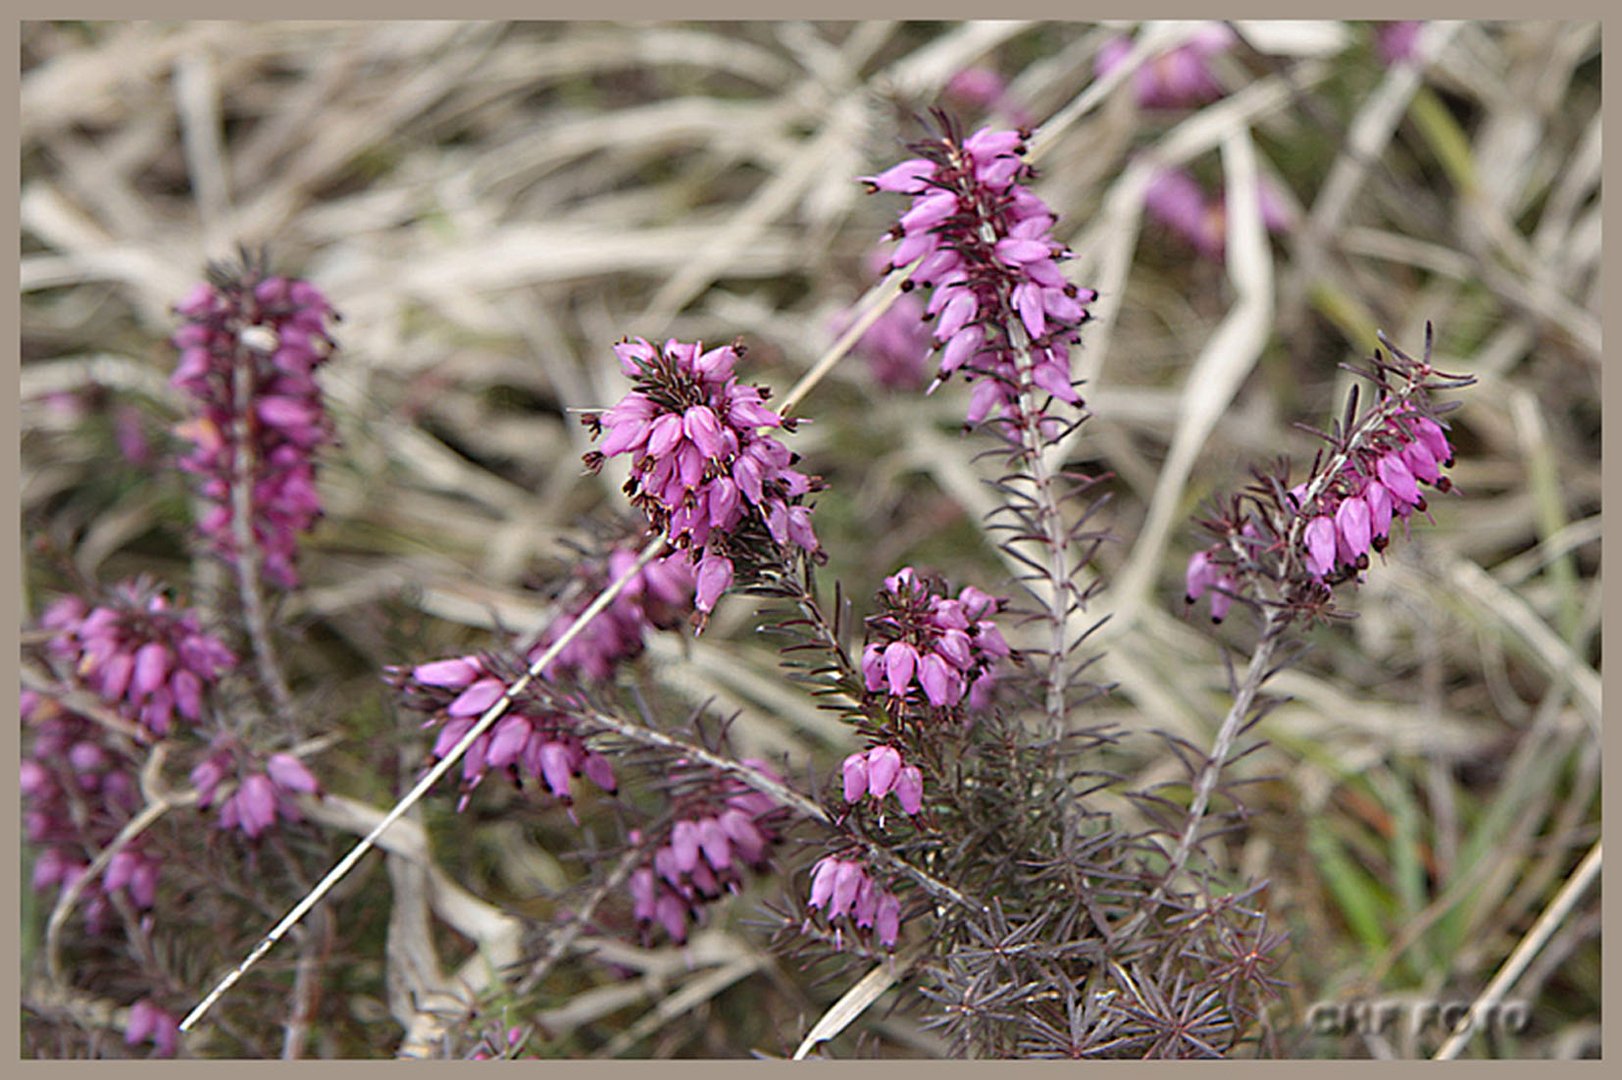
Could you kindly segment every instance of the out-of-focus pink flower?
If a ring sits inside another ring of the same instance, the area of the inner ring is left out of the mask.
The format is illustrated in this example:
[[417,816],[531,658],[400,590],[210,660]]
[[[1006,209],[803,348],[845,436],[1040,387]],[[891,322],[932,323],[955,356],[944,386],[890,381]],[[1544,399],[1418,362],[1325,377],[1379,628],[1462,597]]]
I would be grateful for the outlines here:
[[[590,683],[609,681],[621,663],[642,653],[647,630],[675,626],[692,610],[697,586],[695,567],[685,554],[677,554],[654,560],[633,576],[612,603],[578,634],[542,672],[547,680],[571,678]],[[584,587],[565,612],[548,627],[527,655],[532,663],[573,625],[579,614],[609,582],[619,579],[636,565],[637,552],[630,546],[618,545],[603,559],[588,559],[577,565],[576,577]]]
[[[1231,48],[1236,39],[1232,30],[1222,23],[1206,23],[1192,40],[1149,61],[1135,72],[1133,82],[1135,97],[1142,108],[1176,109],[1202,104],[1222,96],[1224,89],[1210,69],[1209,59]],[[1095,77],[1103,78],[1122,64],[1133,47],[1132,39],[1121,35],[1106,42],[1095,59]]]
[[[884,387],[896,390],[919,390],[928,383],[933,343],[926,323],[923,303],[916,294],[902,293],[874,322],[857,341],[853,351],[865,359],[875,380]],[[842,335],[855,322],[856,314],[852,309],[838,313],[830,322],[830,330],[835,336]]]
[[130,1007],[125,1030],[125,1044],[133,1047],[149,1041],[154,1045],[156,1057],[174,1057],[177,1053],[180,1035],[178,1023],[175,1017],[148,998],[143,998]]
[[[696,791],[686,797],[690,815],[676,820],[647,863],[633,871],[628,883],[635,917],[646,935],[656,922],[674,942],[685,943],[691,926],[701,921],[708,905],[726,894],[742,889],[745,870],[761,871],[767,866],[770,845],[778,840],[777,824],[783,813],[774,800],[731,777],[711,778],[708,792]],[[778,781],[782,777],[765,762],[748,758],[742,763]],[[632,835],[632,843],[641,842],[641,834]]]
[[[24,836],[40,850],[34,861],[31,885],[36,891],[68,887],[85,873],[90,863],[86,853],[106,850],[142,806],[137,763],[126,751],[124,742],[93,722],[34,692],[24,691],[19,700],[25,743],[19,770]],[[113,911],[111,897],[121,892],[138,912],[152,909],[156,899],[160,862],[147,849],[147,836],[139,835],[119,849],[79,906],[90,934],[101,933]]]
[[1388,21],[1375,23],[1375,38],[1376,50],[1383,64],[1389,67],[1402,63],[1412,63],[1419,58],[1417,42],[1424,25],[1423,21],[1411,20],[1407,21]]
[[[297,757],[286,753],[273,754],[260,766],[255,766],[223,740],[219,740],[212,751],[191,770],[190,779],[199,794],[198,807],[206,810],[218,802],[217,824],[220,829],[236,829],[251,840],[256,840],[280,820],[291,823],[303,820],[294,797],[301,794],[320,795],[321,787],[315,777]],[[234,777],[236,786],[221,798],[223,785]]]
[[75,676],[107,703],[157,737],[167,735],[176,717],[193,724],[201,719],[205,695],[236,662],[234,655],[216,638],[204,631],[196,611],[173,608],[167,598],[147,581],[135,579],[113,588],[107,602],[88,611],[77,597],[60,601],[47,612],[42,625],[56,632],[48,647],[51,654],[72,665]]
[[1014,125],[1025,126],[1033,122],[1029,112],[1010,97],[1006,80],[993,69],[977,66],[960,70],[949,79],[942,94],[950,104],[985,112],[1001,111]]
[[[1221,192],[1209,196],[1191,175],[1180,169],[1161,169],[1154,174],[1145,192],[1145,207],[1149,216],[1185,240],[1203,257],[1219,261],[1224,256],[1227,231],[1226,202]],[[1285,232],[1294,227],[1294,215],[1272,181],[1265,176],[1258,179],[1257,196],[1263,226],[1273,233]]]

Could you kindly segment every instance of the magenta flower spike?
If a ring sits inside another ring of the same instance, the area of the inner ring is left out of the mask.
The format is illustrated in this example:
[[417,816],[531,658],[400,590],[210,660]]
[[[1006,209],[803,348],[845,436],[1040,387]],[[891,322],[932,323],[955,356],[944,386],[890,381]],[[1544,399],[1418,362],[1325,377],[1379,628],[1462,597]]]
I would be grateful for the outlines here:
[[1235,596],[1273,606],[1280,612],[1324,613],[1340,583],[1359,580],[1370,565],[1370,552],[1383,553],[1389,544],[1392,520],[1428,511],[1423,485],[1443,494],[1456,490],[1443,470],[1453,465],[1454,453],[1445,429],[1430,410],[1431,393],[1470,386],[1474,378],[1442,373],[1431,365],[1432,335],[1428,326],[1424,358],[1417,361],[1382,339],[1390,355],[1377,351],[1366,374],[1381,391],[1374,404],[1358,416],[1355,394],[1344,419],[1328,437],[1329,452],[1320,454],[1309,477],[1292,486],[1284,475],[1257,473],[1258,484],[1229,500],[1223,512],[1203,523],[1220,540],[1190,557],[1185,578],[1186,601],[1191,604],[1212,590],[1212,614],[1219,619]]
[[[892,271],[917,262],[905,287],[923,286],[933,290],[924,312],[936,319],[932,334],[940,355],[936,385],[958,372],[975,384],[967,421],[977,423],[993,412],[1014,416],[1021,385],[1020,356],[1029,357],[1031,382],[1049,395],[1073,405],[1080,400],[1071,383],[1069,351],[1097,293],[1069,283],[1057,267],[1071,254],[1051,236],[1056,215],[1024,185],[1034,175],[1023,159],[1025,134],[984,128],[964,140],[949,128],[940,139],[915,145],[920,156],[866,180],[871,190],[911,195],[914,200],[888,235],[897,242],[889,260]],[[1025,339],[1014,340],[1016,326]]]
[[[262,266],[246,258],[240,266],[211,265],[208,279],[174,308],[186,322],[171,338],[180,355],[171,383],[193,400],[194,415],[175,430],[193,445],[177,464],[197,479],[198,493],[208,509],[196,525],[206,543],[227,561],[236,561],[240,530],[234,527],[235,487],[249,484],[253,518],[250,530],[267,580],[283,588],[294,588],[300,580],[295,566],[298,535],[312,530],[322,511],[315,483],[314,452],[335,440],[314,374],[336,348],[327,326],[338,317],[322,293],[305,281],[267,275]],[[241,454],[250,459],[244,479]]]

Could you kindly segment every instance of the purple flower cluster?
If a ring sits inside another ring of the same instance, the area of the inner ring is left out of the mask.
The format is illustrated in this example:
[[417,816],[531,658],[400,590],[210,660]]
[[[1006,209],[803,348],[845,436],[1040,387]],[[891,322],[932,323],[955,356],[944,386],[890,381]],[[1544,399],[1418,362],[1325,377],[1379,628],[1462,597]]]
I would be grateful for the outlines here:
[[1451,480],[1441,472],[1453,464],[1453,450],[1441,425],[1406,403],[1396,404],[1344,456],[1334,475],[1309,479],[1289,489],[1282,519],[1269,522],[1265,533],[1255,517],[1225,523],[1225,539],[1192,555],[1185,574],[1185,600],[1191,605],[1209,592],[1213,620],[1219,622],[1226,616],[1234,596],[1245,590],[1244,577],[1256,554],[1271,549],[1283,555],[1286,568],[1299,567],[1321,595],[1327,595],[1325,588],[1356,577],[1370,565],[1369,551],[1383,552],[1388,545],[1393,521],[1428,509],[1421,485],[1445,492],[1452,490]]
[[[715,790],[700,798],[702,809],[693,809],[673,824],[665,840],[655,848],[651,863],[634,870],[628,882],[637,921],[646,929],[657,922],[676,943],[686,942],[690,925],[700,922],[705,906],[728,892],[738,892],[743,885],[742,867],[760,871],[766,866],[770,847],[779,838],[773,821],[781,809],[771,797],[724,776],[718,780]],[[747,758],[742,763],[777,780],[782,778],[765,762]],[[632,843],[643,842],[640,833],[632,833]]]
[[[1354,456],[1311,506],[1301,506],[1308,518],[1303,534],[1308,568],[1318,578],[1354,574],[1368,566],[1368,550],[1384,551],[1394,515],[1406,521],[1415,510],[1424,511],[1427,505],[1419,484],[1432,485],[1443,492],[1450,490],[1451,482],[1440,470],[1453,464],[1453,451],[1439,423],[1410,411],[1396,414],[1365,450]],[[1306,497],[1305,485],[1291,493],[1298,501]]]
[[[246,768],[241,756],[228,746],[217,743],[217,748],[192,769],[189,779],[199,793],[198,807],[205,810],[219,801],[217,824],[220,829],[237,829],[253,841],[281,820],[290,823],[303,820],[294,797],[300,794],[319,794],[320,786],[315,777],[297,757],[287,753],[271,754],[261,768]],[[221,802],[222,785],[235,775],[235,787],[224,786],[225,796]]]
[[[20,716],[30,737],[19,767],[24,829],[28,842],[42,847],[34,862],[32,884],[36,890],[69,887],[88,870],[90,856],[106,848],[142,806],[137,762],[106,729],[33,692],[20,693]],[[122,891],[136,910],[145,911],[154,905],[160,863],[146,848],[144,835],[135,837],[108,862],[96,892],[87,892],[83,910],[90,933],[102,932],[112,911],[111,896]]]
[[195,611],[174,609],[166,597],[142,580],[116,586],[108,603],[90,609],[78,596],[66,595],[52,604],[41,619],[42,627],[56,632],[48,647],[52,655],[73,665],[78,679],[115,709],[141,725],[156,738],[166,736],[176,715],[195,724],[201,718],[206,692],[236,663],[234,655],[216,638],[205,632]]
[[[1223,87],[1210,70],[1209,59],[1231,48],[1235,40],[1235,33],[1227,25],[1212,22],[1202,27],[1192,40],[1139,67],[1134,76],[1134,94],[1140,108],[1173,109],[1197,105],[1222,97]],[[1106,42],[1097,55],[1094,66],[1095,77],[1103,78],[1120,66],[1134,45],[1131,37],[1121,36]]]
[[[199,478],[199,493],[210,507],[197,527],[215,550],[229,559],[235,559],[233,488],[237,481],[240,429],[246,431],[251,464],[252,531],[267,579],[286,589],[299,584],[295,564],[297,535],[311,529],[322,510],[314,479],[313,451],[334,438],[313,374],[334,348],[326,323],[336,316],[324,296],[309,282],[265,276],[250,267],[237,271],[218,270],[175,307],[187,322],[171,339],[181,354],[171,382],[193,399],[198,413],[176,430],[193,444],[178,465]],[[248,379],[244,396],[237,372],[245,365]]]
[[860,661],[867,690],[904,701],[916,685],[931,707],[953,709],[967,696],[971,707],[980,708],[988,701],[998,661],[1008,657],[1011,651],[992,618],[1004,602],[968,585],[954,599],[945,596],[908,566],[887,578],[878,596],[880,611],[867,619],[869,638]]
[[595,470],[609,457],[627,453],[633,462],[626,492],[674,546],[688,550],[696,568],[696,608],[706,614],[733,582],[736,567],[727,540],[746,523],[760,523],[776,544],[817,555],[820,548],[802,499],[818,488],[818,481],[794,469],[795,455],[761,428],[787,428],[791,425],[764,404],[767,394],[759,387],[739,384],[734,369],[740,354],[735,345],[710,349],[670,340],[660,349],[640,338],[615,345],[615,352],[635,387],[613,408],[583,418],[594,434],[603,436],[599,449],[586,455],[587,466]]
[[[1078,331],[1096,294],[1067,282],[1057,265],[1071,254],[1050,235],[1057,216],[1023,184],[1034,175],[1023,159],[1025,134],[985,128],[961,141],[954,133],[913,147],[919,155],[865,180],[871,190],[911,195],[913,203],[890,234],[898,242],[890,261],[893,270],[919,261],[908,282],[934,289],[924,313],[935,320],[933,335],[941,350],[939,379],[960,370],[977,383],[966,419],[976,424],[997,408],[1007,417],[1015,416],[1022,383],[1017,357],[1029,355],[1031,383],[1071,405],[1081,400],[1071,384],[1069,346],[1079,341]],[[1015,326],[1023,327],[1029,345],[1013,340]]]
[[[550,680],[568,677],[601,683],[611,678],[617,665],[642,653],[648,628],[672,628],[692,609],[695,584],[692,563],[683,555],[672,555],[651,562],[634,575],[609,606],[590,623],[545,668],[542,676]],[[635,567],[637,552],[623,545],[612,550],[606,560],[588,560],[579,564],[578,574],[588,586],[566,612],[547,628],[529,654],[531,663],[564,634],[602,588]]]
[[843,791],[846,802],[853,805],[867,795],[880,804],[885,796],[894,792],[903,812],[909,816],[916,815],[922,806],[923,780],[921,771],[916,765],[904,765],[900,752],[892,746],[882,745],[849,755],[842,764]]
[[[1225,201],[1220,194],[1210,198],[1194,178],[1183,170],[1163,169],[1155,174],[1145,192],[1145,206],[1149,214],[1187,242],[1203,257],[1219,261],[1224,254],[1227,229]],[[1263,178],[1258,183],[1258,200],[1263,224],[1271,233],[1282,233],[1294,226],[1290,211],[1270,182]]]
[[[618,784],[607,758],[589,749],[573,730],[573,720],[563,713],[535,708],[517,701],[501,719],[472,742],[462,759],[462,795],[457,809],[464,809],[472,793],[490,771],[504,772],[519,784],[524,777],[544,786],[567,807],[573,806],[572,778],[582,775],[605,792],[614,793]],[[441,727],[431,752],[435,761],[448,756],[488,709],[500,699],[514,679],[495,674],[484,657],[466,656],[424,663],[408,669],[391,669],[390,676],[403,692],[410,707],[432,714],[423,727]]]
[[[893,950],[899,937],[900,903],[895,895],[877,884],[865,865],[857,859],[827,856],[817,862],[811,872],[811,887],[808,907],[824,911],[830,924],[845,918],[859,932],[870,932],[885,949]],[[840,932],[836,927],[836,942]]]
[[177,1051],[180,1035],[178,1022],[174,1016],[148,998],[143,998],[130,1007],[125,1030],[125,1044],[131,1047],[150,1041],[154,1046],[158,1057],[174,1057]]

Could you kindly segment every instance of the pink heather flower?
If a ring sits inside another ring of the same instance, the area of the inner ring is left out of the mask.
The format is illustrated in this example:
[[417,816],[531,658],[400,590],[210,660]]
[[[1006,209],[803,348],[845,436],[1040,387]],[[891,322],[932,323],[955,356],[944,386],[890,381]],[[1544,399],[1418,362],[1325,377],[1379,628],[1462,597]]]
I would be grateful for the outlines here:
[[[1207,23],[1191,41],[1147,62],[1136,71],[1133,84],[1137,104],[1146,109],[1174,109],[1202,104],[1222,96],[1223,88],[1210,70],[1208,59],[1229,49],[1236,39],[1233,31],[1222,23]],[[1132,39],[1122,36],[1110,40],[1100,49],[1094,64],[1095,77],[1103,78],[1122,64],[1132,48]]]
[[891,256],[891,269],[901,269],[919,260],[906,285],[932,289],[924,312],[935,319],[933,336],[940,350],[937,383],[960,369],[975,386],[966,420],[973,425],[996,410],[1004,417],[1015,416],[1021,380],[1017,356],[1028,353],[1031,382],[1040,390],[1072,405],[1080,401],[1071,383],[1069,353],[1096,293],[1068,283],[1057,266],[1071,254],[1050,235],[1057,216],[1023,184],[1033,175],[1021,157],[1025,148],[1022,133],[984,128],[964,140],[950,131],[942,138],[914,146],[920,156],[864,180],[872,190],[912,195],[913,203],[889,234],[898,242]]
[[695,606],[706,615],[734,580],[740,548],[732,540],[741,531],[767,535],[777,546],[820,557],[820,548],[801,500],[820,486],[820,482],[792,468],[796,457],[761,428],[787,428],[791,424],[764,405],[766,391],[738,382],[734,369],[741,352],[732,345],[704,351],[702,345],[668,341],[661,350],[640,338],[614,346],[624,371],[633,379],[633,389],[614,407],[583,419],[602,444],[585,458],[595,471],[605,458],[623,453],[631,456],[631,479],[627,487],[633,501],[675,547],[685,549],[696,568]]
[[916,766],[905,766],[899,750],[887,745],[881,745],[849,755],[842,764],[844,801],[853,805],[867,795],[880,804],[887,794],[895,793],[905,813],[910,816],[917,813],[921,805],[922,787],[922,773]]
[[893,894],[879,886],[861,862],[851,858],[827,856],[813,866],[808,908],[823,912],[830,926],[837,921],[845,921],[860,934],[873,936],[886,950],[893,950],[899,937],[900,903]]
[[1419,57],[1417,46],[1419,36],[1424,26],[1424,21],[1409,21],[1375,22],[1375,36],[1376,50],[1382,63],[1388,67],[1416,61]]
[[[193,445],[177,464],[197,478],[198,492],[209,509],[197,525],[207,543],[228,561],[236,558],[233,491],[239,449],[252,453],[253,532],[267,580],[286,589],[299,584],[295,565],[297,536],[312,529],[322,510],[314,479],[313,453],[334,439],[313,374],[335,347],[326,325],[337,316],[321,292],[305,281],[266,275],[261,267],[210,267],[209,281],[198,285],[174,310],[187,321],[171,339],[181,355],[171,383],[193,400],[195,413],[175,430]],[[237,370],[248,368],[248,397],[238,401]],[[248,443],[239,448],[239,428],[246,430]]]
[[[603,792],[613,794],[618,785],[610,762],[587,746],[575,732],[571,716],[519,699],[510,706],[508,712],[472,742],[462,758],[462,784],[458,809],[465,809],[474,791],[491,771],[506,775],[520,786],[525,778],[572,810],[572,778],[583,776]],[[428,714],[424,728],[439,727],[430,754],[436,761],[448,756],[473,727],[479,717],[505,693],[512,680],[491,673],[483,657],[465,656],[404,668],[392,668],[386,673],[408,708]]]
[[[244,758],[225,740],[216,740],[215,748],[191,770],[190,779],[199,794],[198,807],[204,810],[218,803],[217,826],[222,829],[236,829],[252,840],[256,840],[280,820],[291,823],[303,820],[294,797],[300,794],[320,795],[321,789],[315,777],[299,759],[288,753],[271,754],[261,769],[244,766]],[[234,791],[224,785],[234,777]]]
[[[634,870],[628,882],[635,917],[646,936],[657,922],[674,942],[685,943],[691,926],[702,920],[706,906],[743,887],[745,870],[762,871],[767,867],[770,846],[778,841],[777,823],[782,816],[781,808],[769,797],[748,787],[734,777],[711,777],[709,789],[683,798],[688,815],[675,820],[663,843],[657,845],[649,862]],[[743,763],[775,779],[782,779],[769,765],[756,759],[746,759]],[[632,833],[632,843],[642,842],[640,833]]]
[[[1446,493],[1454,487],[1442,470],[1452,466],[1454,454],[1444,428],[1421,410],[1428,391],[1470,386],[1472,378],[1442,374],[1430,365],[1432,335],[1427,327],[1425,359],[1419,362],[1391,347],[1391,358],[1375,353],[1372,376],[1381,391],[1375,405],[1358,417],[1349,417],[1330,440],[1334,453],[1314,465],[1314,475],[1290,488],[1286,477],[1257,474],[1261,482],[1230,502],[1225,513],[1204,523],[1221,541],[1191,557],[1186,574],[1186,600],[1191,604],[1207,591],[1231,594],[1260,590],[1274,595],[1258,597],[1262,602],[1284,603],[1278,610],[1321,614],[1332,599],[1332,587],[1349,580],[1358,581],[1370,565],[1370,552],[1385,552],[1394,517],[1405,520],[1429,508],[1421,485]],[[1213,596],[1213,615],[1220,615],[1218,597]]]
[[[611,680],[619,664],[643,653],[647,631],[674,627],[693,608],[696,586],[695,569],[688,557],[678,554],[655,560],[641,569],[626,585],[611,604],[580,632],[542,672],[546,680],[574,679],[584,683],[602,683]],[[565,613],[548,627],[528,654],[531,663],[560,638],[602,589],[628,572],[636,564],[637,550],[622,544],[613,548],[605,560],[586,560],[577,566],[576,575],[583,587]]]
[[174,1057],[177,1053],[180,1034],[178,1023],[174,1016],[157,1005],[150,998],[143,998],[135,1003],[129,1010],[125,1031],[125,1044],[133,1047],[149,1041],[154,1045],[156,1057]]
[[863,651],[861,663],[867,690],[905,701],[915,685],[928,705],[941,710],[958,707],[972,687],[978,687],[982,696],[989,692],[997,662],[1009,656],[1011,651],[992,618],[1003,602],[969,586],[955,600],[938,594],[934,583],[921,579],[910,566],[887,578],[878,598],[881,611],[867,620],[870,638]]
[[923,783],[921,770],[916,766],[904,766],[899,772],[894,790],[903,812],[909,816],[917,815],[922,805]]
[[143,579],[123,583],[111,590],[108,602],[87,612],[78,599],[58,601],[47,613],[41,625],[56,632],[48,647],[48,653],[73,666],[75,677],[108,704],[159,738],[167,734],[176,717],[193,724],[201,720],[204,696],[236,662],[234,655],[216,638],[205,632],[195,611],[172,608],[169,600]]
[[[33,692],[23,692],[18,699],[24,731],[24,748],[19,770],[24,832],[27,842],[38,847],[31,883],[36,891],[68,887],[88,869],[90,854],[106,849],[144,804],[139,788],[139,764],[106,729]],[[138,912],[150,910],[155,904],[160,863],[148,850],[144,833],[125,845],[109,862],[103,875],[81,905],[89,933],[101,933],[113,912],[111,897],[121,892]]]

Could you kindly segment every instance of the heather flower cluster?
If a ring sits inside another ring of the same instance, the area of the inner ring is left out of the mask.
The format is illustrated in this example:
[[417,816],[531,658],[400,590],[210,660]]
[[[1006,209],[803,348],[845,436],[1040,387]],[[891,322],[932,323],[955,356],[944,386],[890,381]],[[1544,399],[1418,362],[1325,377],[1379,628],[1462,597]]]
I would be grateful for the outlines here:
[[[1161,169],[1153,176],[1145,192],[1145,207],[1149,215],[1180,237],[1207,259],[1220,260],[1224,254],[1227,234],[1226,205],[1222,195],[1209,196],[1192,176],[1180,169]],[[1270,181],[1263,178],[1258,181],[1257,194],[1262,221],[1267,230],[1275,234],[1288,231],[1294,224],[1292,214]]]
[[[189,778],[199,795],[198,808],[207,809],[218,802],[217,827],[225,830],[236,829],[253,841],[281,820],[290,824],[303,820],[296,803],[296,795],[318,795],[321,787],[315,777],[296,756],[283,752],[270,755],[260,768],[245,767],[242,756],[232,747],[221,741],[214,750],[193,768]],[[234,787],[227,783],[235,775]]]
[[941,595],[936,584],[907,567],[886,578],[878,598],[881,609],[867,620],[869,636],[860,661],[867,690],[900,703],[919,691],[930,706],[940,709],[954,708],[966,698],[974,708],[983,708],[989,700],[998,662],[1011,656],[1011,650],[992,618],[1004,602],[968,585],[954,599]]
[[[811,871],[811,886],[808,907],[823,911],[830,925],[843,920],[862,934],[871,934],[886,950],[893,950],[899,937],[900,903],[894,894],[877,884],[866,866],[859,858],[828,856],[816,863]],[[834,926],[836,944],[841,944],[842,927]]]
[[[89,869],[90,857],[110,845],[142,806],[137,762],[107,729],[30,690],[20,693],[20,714],[28,739],[19,769],[24,831],[29,842],[40,847],[34,863],[32,885],[36,891],[69,887]],[[160,862],[148,851],[144,836],[136,836],[115,854],[101,874],[98,891],[88,893],[83,908],[87,930],[94,935],[103,932],[113,911],[112,897],[121,891],[136,911],[148,911],[155,902]]]
[[[782,810],[771,797],[725,776],[715,778],[709,789],[682,798],[685,809],[656,847],[649,862],[633,871],[628,881],[635,918],[645,931],[657,922],[676,943],[686,942],[690,927],[701,922],[706,905],[743,887],[743,868],[761,872],[767,865],[770,848],[779,839],[777,824]],[[782,777],[765,762],[747,758],[741,763],[780,782]],[[633,831],[629,839],[634,845],[645,842],[641,832]]]
[[695,568],[695,607],[706,614],[733,582],[741,549],[734,535],[746,526],[760,525],[779,548],[794,548],[814,557],[821,552],[803,499],[821,483],[793,468],[796,456],[762,429],[791,428],[791,423],[765,405],[766,391],[738,382],[735,370],[740,348],[728,345],[705,351],[701,344],[670,341],[660,348],[638,338],[615,345],[615,352],[635,387],[615,407],[583,418],[602,445],[585,457],[588,467],[598,470],[605,459],[626,453],[631,459],[631,475],[625,491],[673,546],[687,550]]
[[1308,568],[1317,578],[1346,577],[1368,567],[1368,550],[1384,551],[1394,514],[1406,521],[1414,511],[1428,508],[1419,484],[1423,483],[1445,493],[1452,483],[1440,470],[1453,464],[1453,452],[1441,426],[1430,418],[1405,409],[1391,417],[1366,448],[1357,453],[1313,503],[1308,503],[1305,485],[1291,491],[1308,518],[1303,534]]
[[215,551],[234,561],[238,542],[233,522],[237,506],[235,487],[251,483],[252,535],[266,579],[286,589],[299,583],[295,565],[297,536],[311,529],[322,510],[315,484],[314,451],[334,438],[313,373],[335,348],[326,323],[337,316],[321,292],[306,281],[270,276],[247,264],[239,269],[214,268],[210,281],[198,285],[175,309],[187,322],[172,338],[181,355],[171,382],[193,399],[197,414],[176,429],[193,447],[180,459],[179,468],[198,477],[198,493],[209,507],[197,527]]
[[1252,592],[1263,577],[1290,585],[1298,595],[1325,599],[1333,586],[1359,578],[1370,565],[1370,552],[1384,553],[1393,523],[1429,509],[1422,486],[1444,493],[1453,489],[1443,470],[1453,465],[1454,453],[1443,426],[1421,405],[1426,388],[1469,386],[1469,377],[1442,376],[1430,367],[1428,337],[1425,361],[1416,362],[1395,350],[1389,362],[1376,353],[1374,361],[1378,381],[1395,372],[1409,381],[1399,393],[1382,380],[1382,400],[1354,425],[1349,410],[1345,434],[1330,439],[1336,452],[1320,459],[1307,479],[1286,489],[1282,478],[1264,478],[1252,496],[1249,512],[1237,500],[1229,514],[1205,523],[1220,539],[1191,557],[1185,575],[1185,599],[1189,605],[1210,594],[1212,619],[1221,622],[1235,597]]
[[[1134,74],[1133,83],[1135,99],[1140,107],[1148,109],[1175,109],[1199,105],[1222,96],[1224,89],[1211,70],[1209,59],[1230,49],[1237,40],[1233,30],[1223,23],[1211,22],[1204,25],[1190,41],[1142,65]],[[1102,79],[1121,66],[1133,47],[1133,40],[1126,35],[1111,39],[1102,46],[1094,62],[1095,75]]]
[[[1050,235],[1057,216],[1025,184],[1034,175],[1023,159],[1025,134],[984,128],[963,140],[950,131],[938,140],[914,145],[917,156],[865,180],[871,190],[911,195],[914,200],[890,235],[899,242],[891,255],[892,270],[918,262],[907,283],[934,289],[924,313],[935,320],[933,336],[940,349],[939,380],[961,369],[976,385],[966,419],[973,425],[998,409],[1005,417],[1015,416],[1021,387],[1020,357],[1029,356],[1029,382],[1070,405],[1081,400],[1071,383],[1069,346],[1079,342],[1078,331],[1096,294],[1067,282],[1057,265],[1071,254]],[[1022,328],[1029,342],[1013,340],[1014,327]]]
[[855,805],[864,797],[870,797],[876,803],[882,804],[883,799],[893,791],[903,812],[909,816],[916,815],[922,806],[923,782],[921,770],[915,765],[905,765],[900,751],[890,745],[881,745],[849,755],[842,764],[843,793],[846,802]]
[[55,632],[48,649],[53,656],[73,666],[75,676],[106,703],[141,726],[155,738],[167,735],[176,716],[195,724],[201,719],[205,694],[237,660],[219,640],[205,631],[195,611],[174,609],[164,595],[145,581],[131,581],[114,588],[108,602],[91,609],[77,596],[67,595],[54,602],[42,617],[41,627]]
[[[680,554],[654,560],[634,574],[609,606],[575,636],[543,670],[542,676],[548,680],[571,678],[589,682],[604,682],[610,679],[619,664],[643,652],[647,630],[673,628],[692,609],[695,585],[691,561]],[[606,560],[587,560],[578,565],[577,575],[586,587],[548,627],[528,655],[533,663],[574,624],[580,613],[603,587],[625,575],[636,565],[637,553],[631,547],[619,546],[611,550]]]
[[125,1044],[132,1047],[151,1042],[160,1057],[174,1057],[177,1053],[180,1035],[178,1021],[171,1013],[159,1006],[149,998],[143,998],[131,1006],[126,1024]]
[[[477,787],[490,772],[503,773],[520,787],[525,778],[544,788],[572,812],[573,796],[572,779],[583,776],[604,792],[614,793],[618,786],[611,764],[603,755],[589,749],[575,731],[575,719],[571,715],[527,701],[516,701],[502,718],[475,739],[462,757],[462,788],[458,809],[464,809]],[[487,710],[503,697],[517,673],[497,671],[488,658],[470,655],[388,670],[407,707],[430,714],[422,727],[439,729],[431,753],[432,760],[447,758]]]

